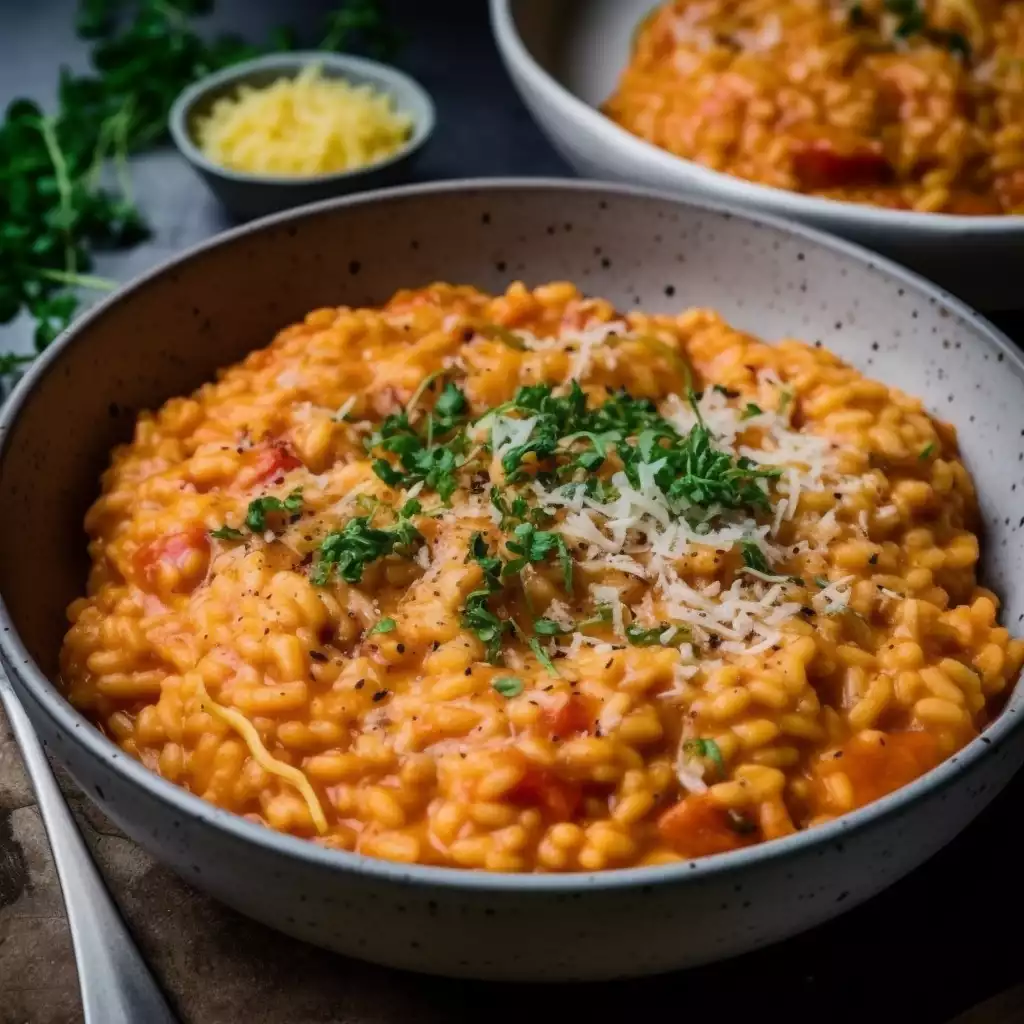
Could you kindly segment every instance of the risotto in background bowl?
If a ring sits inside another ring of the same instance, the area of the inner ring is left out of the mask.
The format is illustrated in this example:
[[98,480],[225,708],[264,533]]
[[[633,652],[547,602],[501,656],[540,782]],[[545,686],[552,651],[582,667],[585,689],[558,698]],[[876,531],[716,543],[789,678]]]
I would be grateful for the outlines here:
[[815,925],[883,889],[951,839],[1003,785],[1024,757],[1016,721],[1022,602],[1015,492],[1023,484],[1020,358],[991,327],[917,278],[858,249],[803,230],[625,188],[568,183],[464,182],[324,204],[226,235],[145,278],[86,317],[23,381],[0,422],[2,654],[37,727],[86,792],[132,836],[194,883],[260,921],[344,953],[415,970],[493,978],[600,978],[658,972],[736,954]]
[[652,6],[647,0],[543,4],[528,0],[492,0],[492,20],[499,49],[521,94],[553,142],[583,175],[665,187],[791,217],[861,242],[914,267],[983,309],[1011,309],[1021,304],[1015,282],[1021,267],[1024,201],[1024,7],[1016,0],[981,4],[926,0],[901,4],[820,0],[808,5],[742,0],[679,0]]

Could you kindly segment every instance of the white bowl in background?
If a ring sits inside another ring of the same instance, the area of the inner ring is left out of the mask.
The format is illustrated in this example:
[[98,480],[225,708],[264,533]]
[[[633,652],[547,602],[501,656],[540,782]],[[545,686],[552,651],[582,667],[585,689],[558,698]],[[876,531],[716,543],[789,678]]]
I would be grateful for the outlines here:
[[992,216],[970,217],[900,211],[834,201],[754,184],[683,159],[638,138],[605,116],[596,108],[611,92],[628,58],[631,36],[638,21],[652,8],[652,0],[490,0],[492,26],[498,49],[520,95],[554,146],[582,176],[674,190],[693,197],[721,201],[796,220],[863,244],[905,264],[979,308],[990,311],[1024,308],[1024,216]]

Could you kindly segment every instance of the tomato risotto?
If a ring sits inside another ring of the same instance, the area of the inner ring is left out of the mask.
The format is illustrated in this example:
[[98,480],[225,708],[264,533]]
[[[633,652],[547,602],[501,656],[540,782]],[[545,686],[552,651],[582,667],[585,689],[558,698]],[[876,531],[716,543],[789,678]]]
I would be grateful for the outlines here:
[[378,858],[499,871],[575,871],[657,864],[729,851],[812,827],[883,796],[921,775],[978,734],[999,706],[1024,661],[1024,646],[997,623],[997,598],[979,585],[976,495],[950,426],[929,417],[918,400],[864,377],[824,349],[788,339],[769,346],[704,308],[668,315],[624,314],[562,282],[493,296],[444,284],[399,293],[380,309],[318,309],[195,393],[139,417],[133,440],[116,450],[86,521],[92,564],[87,596],[73,602],[61,664],[68,697],[129,754],[189,792],[271,828]]
[[675,0],[661,6],[638,26],[632,57],[604,111],[631,132],[684,158],[761,184],[836,199],[918,211],[960,214],[1024,214],[1024,3],[1019,0]]

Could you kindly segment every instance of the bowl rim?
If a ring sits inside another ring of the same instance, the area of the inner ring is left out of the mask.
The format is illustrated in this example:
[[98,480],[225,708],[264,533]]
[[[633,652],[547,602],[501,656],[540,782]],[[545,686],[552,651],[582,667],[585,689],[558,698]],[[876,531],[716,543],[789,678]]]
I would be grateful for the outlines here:
[[492,34],[511,78],[521,75],[546,103],[562,112],[603,147],[618,149],[635,162],[652,164],[665,174],[674,177],[679,188],[701,186],[715,195],[716,201],[732,202],[782,217],[829,219],[837,230],[871,230],[880,234],[886,231],[906,236],[913,232],[931,236],[962,238],[1024,236],[1024,215],[1007,214],[974,216],[897,210],[813,196],[752,182],[704,166],[663,149],[631,133],[574,94],[536,61],[521,37],[512,14],[513,0],[489,0]]
[[[168,114],[168,130],[177,149],[191,163],[204,172],[232,182],[272,187],[291,188],[347,181],[379,172],[409,157],[426,143],[433,133],[437,122],[436,105],[427,90],[414,78],[394,66],[364,57],[313,50],[298,50],[271,53],[240,62],[203,77],[185,88],[176,98]],[[397,100],[394,87],[399,85],[417,98],[423,109],[418,113],[407,112],[412,120],[412,129],[408,138],[400,148],[385,158],[346,170],[298,176],[241,171],[226,167],[210,159],[192,139],[188,121],[192,108],[212,90],[234,84],[242,84],[255,72],[280,69],[283,73],[300,71],[316,63],[343,72],[347,70],[386,82],[383,92]]]
[[[298,860],[308,868],[353,872],[369,881],[467,892],[518,893],[570,893],[625,890],[692,883],[805,854],[811,847],[825,847],[898,815],[909,805],[950,786],[976,764],[990,756],[1024,725],[1012,701],[979,736],[923,776],[877,801],[814,828],[727,853],[664,865],[557,874],[504,874],[433,865],[402,864],[325,846],[260,825],[213,805],[154,773],[126,754],[72,706],[34,662],[18,634],[4,598],[0,592],[0,670],[6,667],[52,726],[132,786],[138,787],[168,811],[218,831],[224,839],[262,847],[268,854]],[[88,327],[121,299],[172,275],[179,265],[210,250],[233,244],[251,233],[353,207],[445,195],[488,192],[499,194],[558,192],[589,193],[597,200],[637,199],[662,202],[778,230],[877,270],[912,292],[961,319],[981,343],[1001,353],[1008,369],[1024,383],[1024,355],[1003,332],[962,302],[914,272],[859,245],[806,226],[724,204],[683,197],[675,193],[623,184],[568,179],[507,177],[441,181],[374,190],[313,203],[268,216],[208,238],[142,274],[89,309],[36,360],[0,409],[0,472],[13,429],[32,391],[56,366],[63,353],[85,337]]]

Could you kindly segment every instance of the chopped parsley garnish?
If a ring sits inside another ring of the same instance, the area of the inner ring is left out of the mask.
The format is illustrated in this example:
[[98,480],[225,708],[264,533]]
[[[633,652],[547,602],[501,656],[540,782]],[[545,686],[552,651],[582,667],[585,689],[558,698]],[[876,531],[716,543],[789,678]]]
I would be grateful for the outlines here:
[[516,526],[513,532],[513,538],[506,542],[507,549],[517,557],[506,562],[502,570],[502,577],[518,574],[526,565],[545,561],[549,555],[555,554],[562,569],[564,586],[567,593],[572,593],[573,577],[573,562],[564,538],[561,534],[550,531],[540,531],[531,523],[526,522]]
[[507,699],[520,695],[524,689],[524,684],[522,680],[517,677],[511,676],[498,676],[492,682],[492,688],[499,694]]
[[384,634],[392,632],[397,626],[395,619],[387,617],[381,619],[368,630],[367,636],[378,634]]
[[779,477],[781,469],[760,467],[748,458],[738,457],[713,447],[711,433],[700,414],[695,400],[691,394],[691,404],[698,417],[698,423],[682,438],[666,420],[651,426],[639,434],[635,445],[619,443],[618,453],[630,483],[638,489],[641,485],[639,469],[641,465],[658,466],[652,477],[671,505],[682,513],[694,505],[704,508],[715,506],[728,510],[763,510],[769,507],[768,495],[761,482]]
[[[691,389],[687,393],[697,421],[688,431],[665,418],[652,400],[613,390],[593,408],[578,381],[571,380],[564,389],[541,383],[519,386],[513,398],[473,420],[466,395],[449,380],[426,409],[426,395],[435,393],[438,374],[425,378],[403,410],[387,417],[364,443],[375,474],[389,486],[434,491],[446,506],[460,484],[476,495],[486,489],[489,461],[499,455],[503,481],[488,490],[501,545],[477,532],[471,539],[466,560],[481,567],[482,583],[465,598],[461,613],[463,627],[481,640],[488,662],[501,664],[503,643],[515,635],[553,675],[558,671],[541,641],[610,620],[610,608],[598,608],[596,616],[566,628],[552,619],[535,616],[526,589],[520,594],[530,615],[521,625],[501,603],[520,586],[526,568],[558,565],[565,593],[572,598],[575,585],[573,554],[563,533],[555,527],[558,502],[544,503],[544,489],[559,488],[562,494],[606,505],[616,500],[627,486],[643,493],[656,490],[670,517],[686,520],[697,535],[715,530],[715,518],[737,513],[750,516],[770,510],[770,483],[783,472],[718,447]],[[312,578],[322,584],[335,572],[347,582],[359,582],[367,564],[396,552],[407,554],[421,537],[403,515],[392,529],[370,525],[376,510],[356,518],[322,541]],[[633,623],[627,631],[627,641],[639,646],[660,644],[670,624],[648,629]],[[744,562],[763,573],[771,570],[755,541],[743,545]],[[479,333],[507,342],[521,340],[509,330],[485,327]],[[750,401],[742,415],[747,418],[762,414],[762,408]],[[711,385],[731,401],[739,392]],[[679,627],[672,637],[689,640],[690,632]],[[782,407],[792,399],[791,391],[782,392]],[[606,478],[621,471],[618,486]]]
[[683,752],[692,756],[707,759],[713,763],[721,777],[726,776],[726,769],[724,759],[720,749],[716,741],[708,738],[693,738],[685,741],[683,745]]
[[490,598],[502,590],[501,573],[501,559],[491,554],[486,541],[481,533],[475,533],[471,540],[467,560],[475,561],[481,568],[483,575],[482,586],[467,596],[462,613],[462,624],[484,644],[487,660],[493,664],[500,663],[503,636],[513,628],[510,620],[499,618],[489,605]]
[[[689,641],[692,637],[689,628],[685,626],[677,626],[667,623],[660,623],[653,627],[647,628],[638,623],[634,622],[625,627],[625,637],[631,645],[640,647],[653,646],[667,646]],[[674,630],[668,642],[661,639],[669,629]]]
[[242,539],[245,535],[241,530],[225,525],[214,530],[210,531],[210,536],[218,540],[231,541]]
[[919,460],[924,461],[926,460],[934,453],[936,446],[934,442],[928,442],[920,451],[918,455]]
[[740,543],[744,564],[749,568],[758,572],[767,574],[771,574],[772,570],[763,552],[756,542],[749,540],[745,540]]
[[756,403],[748,402],[745,407],[741,416],[743,420],[752,418],[763,414],[763,410]]
[[668,627],[662,624],[651,628],[646,628],[637,623],[630,623],[625,630],[625,636],[629,643],[635,646],[655,646],[661,644],[661,637]]
[[[507,531],[515,521],[525,520],[530,513],[530,508],[526,499],[521,495],[516,495],[511,501],[503,494],[499,488],[491,486],[490,495],[490,501],[501,517],[499,527],[503,531]],[[533,511],[540,512],[539,508]]]
[[408,552],[423,538],[410,519],[422,511],[419,501],[411,500],[404,505],[394,526],[389,529],[372,528],[369,524],[369,516],[360,516],[349,520],[341,530],[331,532],[323,539],[317,554],[317,560],[310,578],[315,585],[325,586],[335,571],[346,583],[359,584],[367,565],[396,551]]
[[539,635],[552,637],[564,635],[572,630],[564,627],[553,620],[545,617],[541,617],[534,620],[534,632]]
[[[405,411],[387,417],[376,432],[364,441],[367,452],[379,451],[397,456],[398,466],[384,458],[375,458],[372,463],[373,472],[389,486],[409,488],[420,482],[436,492],[447,505],[457,486],[457,473],[468,446],[468,438],[459,428],[463,425],[468,408],[465,394],[453,383],[449,381],[435,401],[434,408],[425,414],[423,430],[411,423],[410,416],[413,400]],[[414,401],[420,397],[421,392],[414,395]]]
[[830,585],[830,581],[826,578],[821,576],[815,576],[814,579],[815,584],[821,589],[826,589]]
[[555,676],[559,675],[558,671],[547,652],[541,647],[540,642],[536,636],[529,638],[528,645],[531,650],[550,675]]
[[598,625],[612,622],[613,614],[611,606],[607,604],[598,604],[591,615],[587,618],[579,621],[574,625],[577,630],[583,630]]
[[263,533],[268,529],[267,518],[268,513],[279,512],[290,514],[298,513],[302,506],[302,496],[301,489],[296,489],[283,499],[273,496],[265,496],[252,500],[249,504],[244,524],[254,533]]
[[884,9],[898,18],[894,31],[897,37],[904,39],[908,37],[922,32],[926,26],[925,15],[919,4],[918,0],[884,0]]
[[436,400],[433,411],[427,415],[434,417],[436,431],[448,432],[463,420],[468,410],[468,403],[464,394],[453,382],[448,382]]
[[928,24],[925,11],[918,0],[884,0],[884,9],[896,18],[894,33],[897,38],[905,40],[918,35],[938,45],[943,46],[953,54],[964,60],[970,59],[972,50],[970,42],[962,33],[934,28]]

